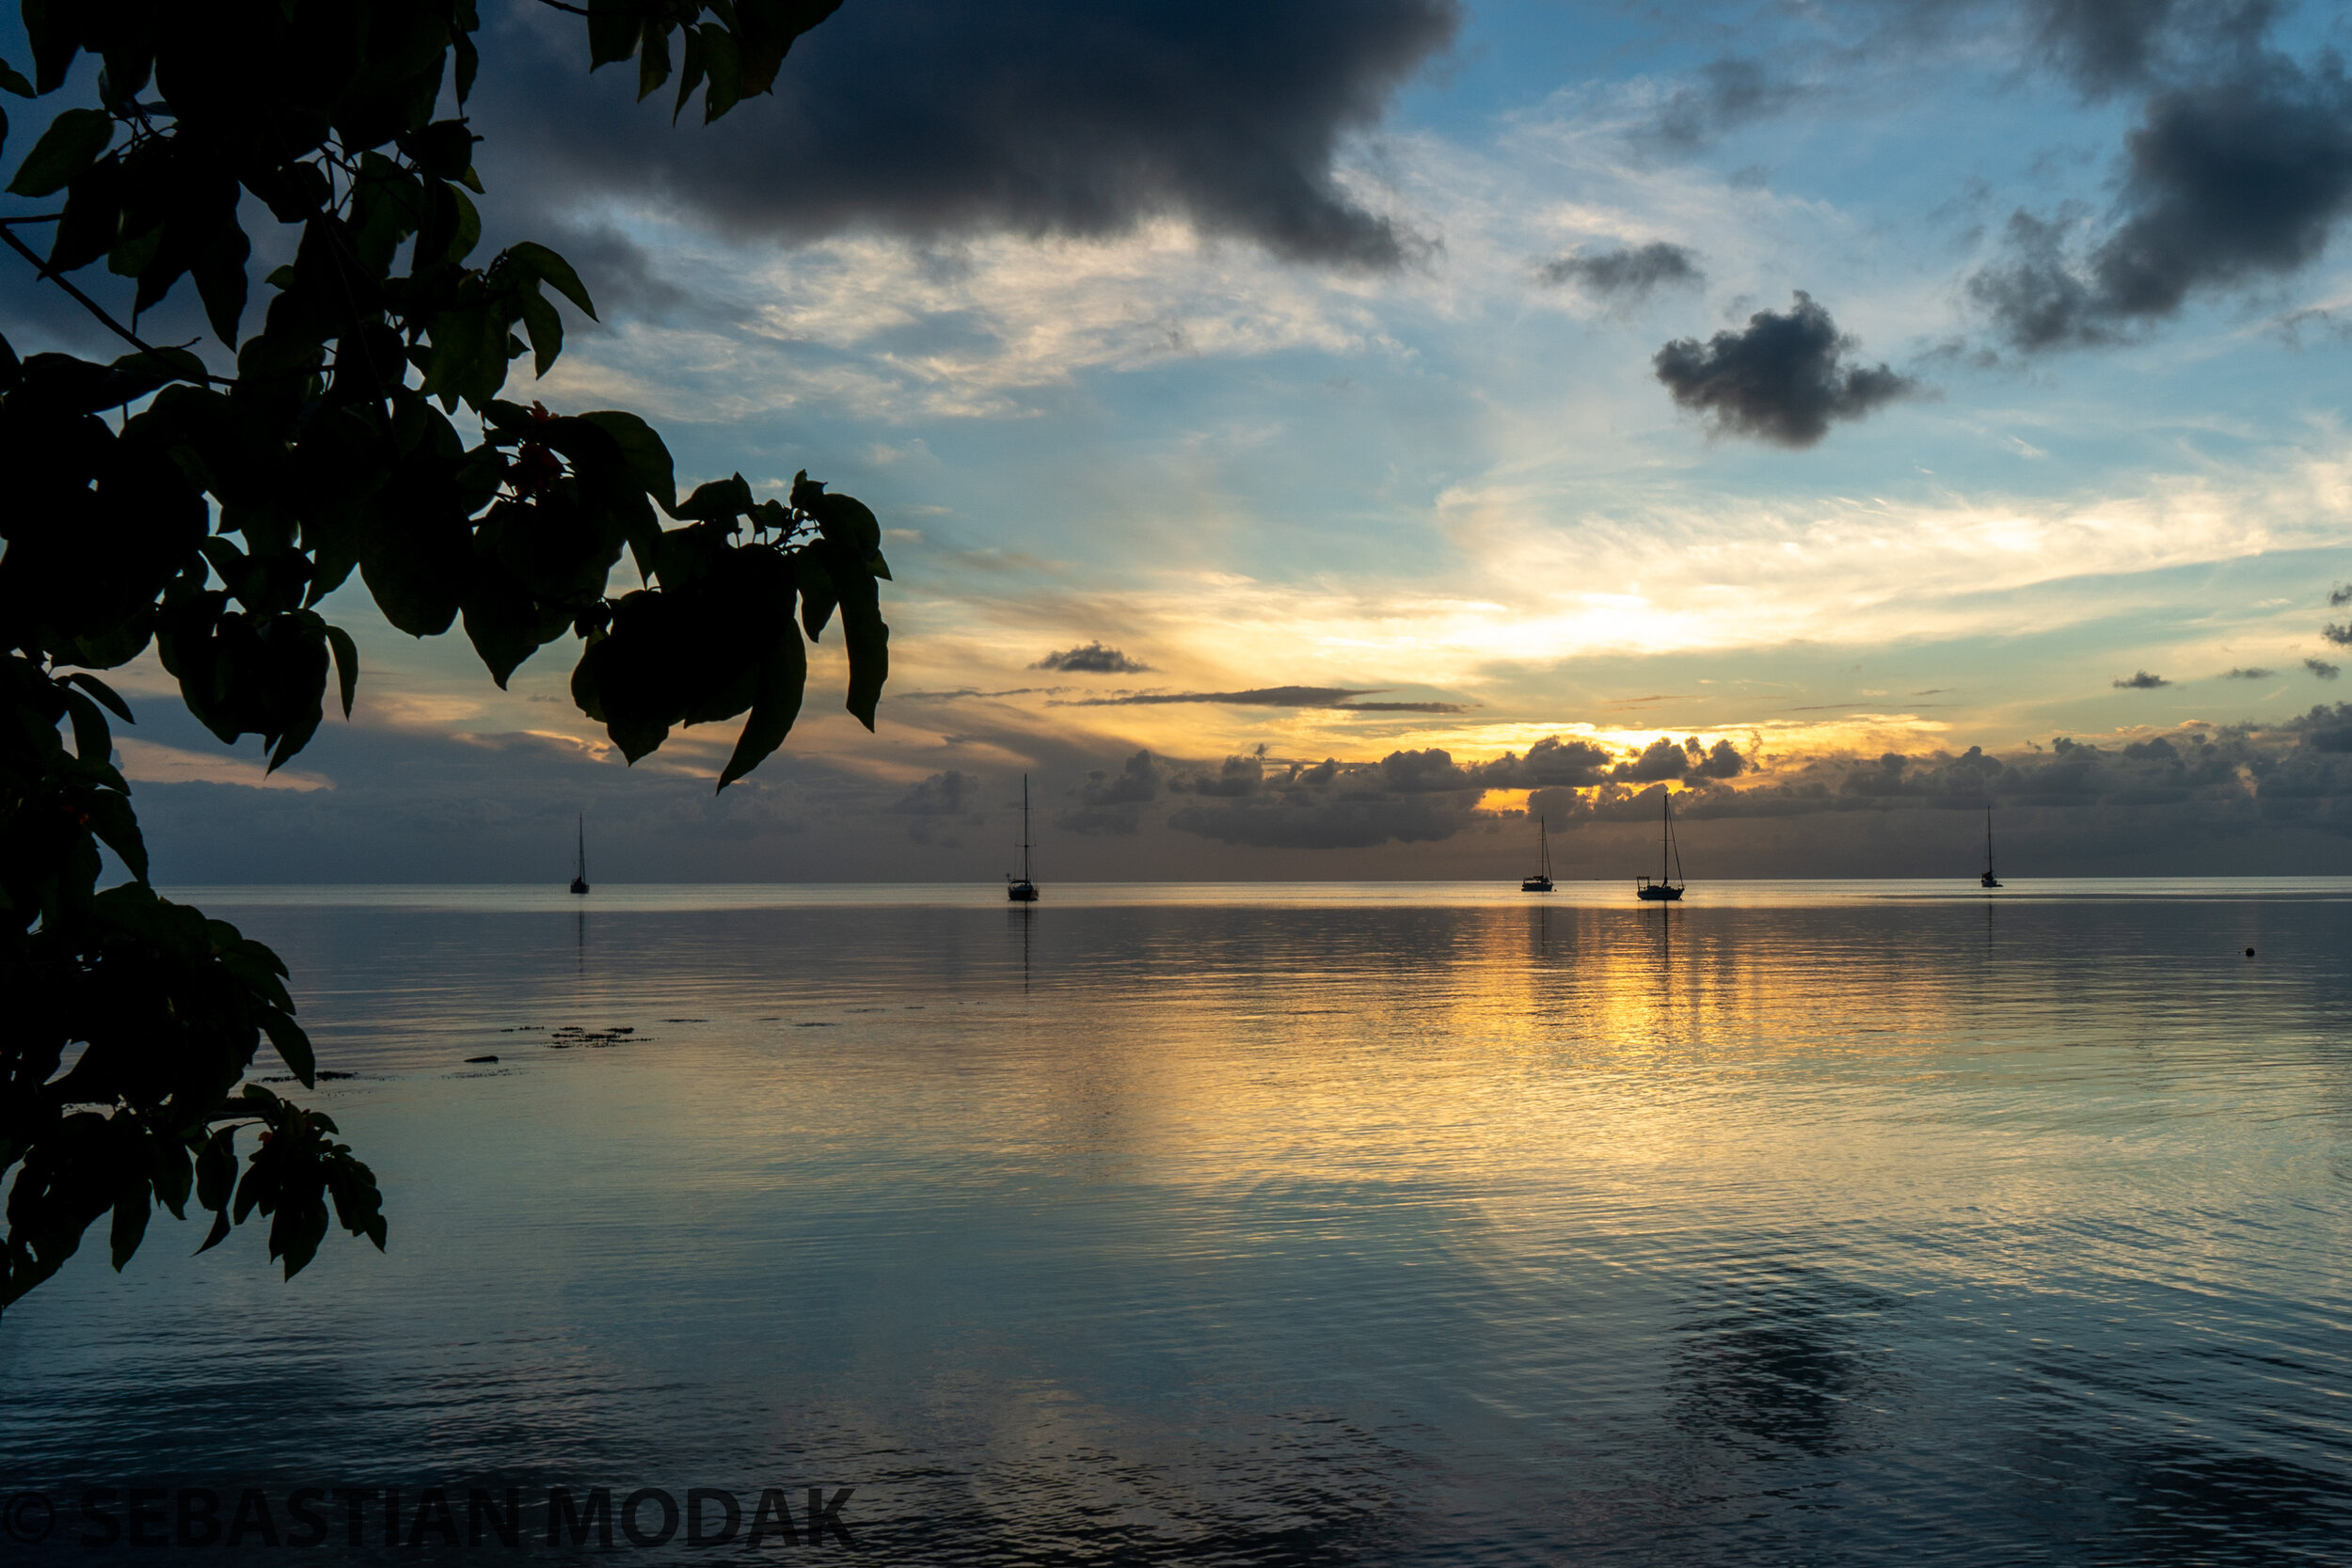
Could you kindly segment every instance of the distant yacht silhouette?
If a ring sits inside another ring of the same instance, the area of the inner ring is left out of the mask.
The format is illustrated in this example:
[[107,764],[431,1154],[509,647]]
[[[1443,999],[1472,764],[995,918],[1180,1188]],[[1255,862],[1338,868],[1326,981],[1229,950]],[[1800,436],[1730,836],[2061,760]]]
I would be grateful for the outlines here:
[[584,836],[584,815],[578,819],[578,857],[575,877],[569,886],[569,893],[579,895],[587,895],[591,890],[585,875]]
[[1536,872],[1522,879],[1521,892],[1549,893],[1555,890],[1550,872],[1548,847],[1548,823],[1539,816],[1539,864]]
[[[1636,897],[1645,901],[1676,901],[1682,897],[1687,884],[1679,879],[1682,874],[1671,816],[1671,791],[1661,791],[1661,873],[1656,881],[1645,877],[1637,878]],[[1672,879],[1666,875],[1670,859],[1673,871]]]
[[1025,773],[1024,787],[1021,872],[1017,879],[1009,872],[1007,876],[1009,900],[1020,902],[1034,902],[1040,899],[1040,891],[1031,878],[1030,851],[1033,847],[1030,838],[1028,779]]
[[1986,864],[1980,879],[1980,885],[1988,889],[1998,888],[2003,885],[1994,875],[1993,847],[1992,812],[1989,802],[1986,809]]

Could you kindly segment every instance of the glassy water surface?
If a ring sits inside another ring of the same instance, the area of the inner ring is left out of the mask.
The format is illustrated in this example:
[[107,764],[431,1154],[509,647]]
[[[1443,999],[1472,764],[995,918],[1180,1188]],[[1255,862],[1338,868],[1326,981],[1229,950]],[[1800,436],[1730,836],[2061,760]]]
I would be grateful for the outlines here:
[[[1619,885],[1572,885],[1548,902],[1483,887],[1053,888],[1035,909],[975,889],[202,890],[188,896],[283,952],[331,1081],[317,1092],[389,1192],[389,1254],[336,1236],[291,1285],[263,1267],[258,1226],[198,1259],[199,1227],[160,1221],[122,1276],[105,1267],[103,1239],[0,1323],[0,1489],[77,1497],[87,1486],[548,1487],[857,1488],[843,1513],[866,1558],[908,1562],[2301,1562],[2351,1560],[2352,1275],[2352,882],[2271,883],[2023,883],[1994,896],[1915,884],[1703,886],[1678,909],[1633,907]],[[741,1545],[623,1554],[727,1560]]]

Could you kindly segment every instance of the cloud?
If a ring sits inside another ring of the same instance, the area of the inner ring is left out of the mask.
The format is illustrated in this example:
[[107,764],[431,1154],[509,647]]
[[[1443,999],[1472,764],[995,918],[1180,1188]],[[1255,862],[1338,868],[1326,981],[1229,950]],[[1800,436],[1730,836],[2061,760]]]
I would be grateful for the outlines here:
[[1030,667],[1036,669],[1069,673],[1149,673],[1152,667],[1133,658],[1122,651],[1095,641],[1083,646],[1049,653]]
[[1103,6],[1081,0],[1008,0],[981,8],[946,0],[860,0],[797,42],[771,97],[747,100],[717,126],[671,125],[670,92],[632,105],[637,71],[627,64],[586,77],[578,24],[510,11],[491,57],[511,67],[485,74],[474,112],[502,166],[484,169],[494,186],[539,191],[550,208],[590,207],[605,198],[655,200],[730,231],[771,233],[792,243],[866,227],[923,239],[990,231],[1090,236],[1124,232],[1145,220],[1177,214],[1203,233],[1245,238],[1285,259],[1372,270],[1395,268],[1423,246],[1391,217],[1366,210],[1334,174],[1341,143],[1376,124],[1400,87],[1452,41],[1461,18],[1456,0],[1295,0],[1257,6]]
[[1660,286],[1698,286],[1706,280],[1694,251],[1685,246],[1661,240],[1633,248],[1621,248],[1592,254],[1579,253],[1556,259],[1541,268],[1542,280],[1554,285],[1575,284],[1596,297],[1634,303],[1645,298]]
[[1684,749],[1670,739],[1661,737],[1652,743],[1634,758],[1613,770],[1613,778],[1627,782],[1646,783],[1681,779],[1690,768],[1690,759]]
[[2081,224],[2069,214],[2051,219],[2020,210],[2010,219],[2007,258],[1976,272],[1966,289],[2013,347],[2029,352],[2113,342],[2129,330],[2174,315],[2191,296],[2290,275],[2315,260],[2352,204],[2352,87],[2332,56],[2308,68],[2282,55],[2249,52],[2211,78],[2153,90],[2126,143],[2127,167],[2121,198],[2088,248],[2069,243]]
[[1686,740],[1686,751],[1692,757],[1692,771],[1697,777],[1715,780],[1726,780],[1738,777],[1748,768],[1747,759],[1727,740],[1720,739],[1702,754],[1697,739]]
[[1360,703],[1353,700],[1378,689],[1342,689],[1287,686],[1224,692],[1139,693],[1053,703],[1048,705],[1073,706],[1155,705],[1187,704],[1220,704],[1232,705],[1329,709],[1342,711],[1459,714],[1470,705],[1406,702]]
[[1840,334],[1829,311],[1800,290],[1788,312],[1756,311],[1744,331],[1719,331],[1706,345],[1688,338],[1669,342],[1652,358],[1655,373],[1679,406],[1706,415],[1716,432],[1745,435],[1793,449],[1818,444],[1834,421],[1861,419],[1883,404],[1917,393],[1917,384],[1881,364],[1871,368],[1843,361],[1855,340]]
[[1061,830],[1086,834],[1135,835],[1140,829],[1141,807],[1158,796],[1164,780],[1150,751],[1143,749],[1128,759],[1117,772],[1102,768],[1092,769],[1076,791],[1079,805],[1057,814],[1054,823]]
[[1479,781],[1488,788],[1584,787],[1603,782],[1616,758],[1612,750],[1598,743],[1549,736],[1533,744],[1524,757],[1513,752],[1477,767]]
[[1236,798],[1257,794],[1263,778],[1264,767],[1262,759],[1255,756],[1229,755],[1215,774],[1197,772],[1180,776],[1170,781],[1170,791],[1214,798]]
[[2140,669],[2129,677],[2115,679],[2111,684],[2117,689],[2150,689],[2170,686],[2173,682]]
[[2236,680],[2255,680],[2267,679],[2277,672],[2265,667],[2234,667],[2225,673],[2223,678]]
[[2337,679],[2341,673],[2341,666],[2314,657],[2305,658],[2302,662],[2305,669],[2316,678],[2330,681]]
[[2320,635],[2323,640],[2336,646],[2352,648],[2352,624],[2342,624],[2328,623],[2321,628]]
[[2352,603],[2352,585],[2339,585],[2331,589],[2328,601],[2330,608],[2340,608]]
[[1391,842],[1430,842],[1451,837],[1473,821],[1471,809],[1448,797],[1392,798],[1304,797],[1248,804],[1188,806],[1170,816],[1168,826],[1182,832],[1249,847],[1327,849],[1367,847]]
[[2141,84],[2187,59],[2202,58],[2256,42],[2271,18],[2272,7],[2259,0],[2032,0],[2023,9],[2036,31],[2036,40],[2055,65],[2093,99]]
[[952,849],[961,847],[961,840],[950,831],[943,832],[943,819],[957,819],[966,826],[979,826],[985,819],[979,797],[982,783],[975,776],[952,769],[926,778],[887,809],[890,813],[912,816],[918,819],[908,825],[908,837],[916,844]]
[[1634,142],[1672,153],[1692,153],[1708,146],[1732,130],[1779,112],[1810,93],[1809,87],[1774,78],[1762,63],[1753,59],[1724,56],[1700,69],[1696,81],[1679,86],[1660,103],[1655,114],[1629,133]]

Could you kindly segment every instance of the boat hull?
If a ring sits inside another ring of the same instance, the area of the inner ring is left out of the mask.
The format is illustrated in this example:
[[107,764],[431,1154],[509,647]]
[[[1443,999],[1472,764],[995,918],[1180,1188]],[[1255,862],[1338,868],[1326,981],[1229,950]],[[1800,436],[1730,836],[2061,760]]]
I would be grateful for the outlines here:
[[1555,890],[1551,879],[1539,877],[1523,879],[1520,891],[1531,893],[1549,893]]
[[1652,884],[1636,888],[1636,898],[1645,901],[1679,901],[1685,890],[1681,887]]
[[1031,882],[1016,882],[1008,887],[1008,900],[1018,902],[1037,902],[1040,897],[1040,890]]

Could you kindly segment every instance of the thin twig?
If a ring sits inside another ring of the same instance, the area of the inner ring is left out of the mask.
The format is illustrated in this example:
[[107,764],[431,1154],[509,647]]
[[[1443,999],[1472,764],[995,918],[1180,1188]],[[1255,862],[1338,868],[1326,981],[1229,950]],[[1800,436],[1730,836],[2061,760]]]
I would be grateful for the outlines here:
[[[143,353],[160,359],[159,352],[120,323],[87,294],[47,265],[40,257],[6,227],[0,227],[0,240],[36,266],[41,276],[56,283],[115,334]],[[201,373],[208,384],[231,385],[230,379],[213,375],[208,371]]]
[[64,215],[61,214],[15,216],[0,218],[0,227],[39,224],[57,221]]
[[566,3],[565,0],[541,0],[541,3],[562,11],[576,15],[586,16],[590,14],[586,8]]

